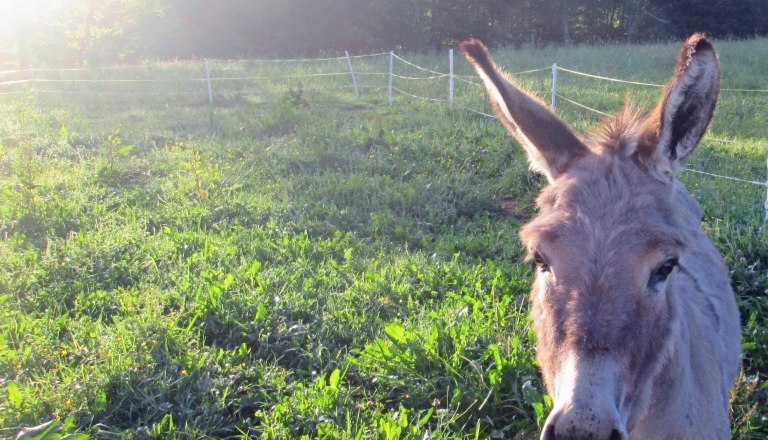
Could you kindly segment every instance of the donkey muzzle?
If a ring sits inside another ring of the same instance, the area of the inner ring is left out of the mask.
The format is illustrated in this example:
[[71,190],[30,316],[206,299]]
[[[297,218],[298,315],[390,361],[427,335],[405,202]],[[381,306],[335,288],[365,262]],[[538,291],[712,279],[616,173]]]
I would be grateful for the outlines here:
[[554,407],[547,420],[541,435],[541,440],[628,440],[628,434],[624,419],[619,412],[621,390],[617,365],[609,358],[600,358],[580,357],[572,353],[557,372],[553,391]]
[[628,440],[626,429],[615,411],[611,413],[599,412],[591,408],[572,408],[565,410],[554,410],[548,418],[541,435],[541,440]]

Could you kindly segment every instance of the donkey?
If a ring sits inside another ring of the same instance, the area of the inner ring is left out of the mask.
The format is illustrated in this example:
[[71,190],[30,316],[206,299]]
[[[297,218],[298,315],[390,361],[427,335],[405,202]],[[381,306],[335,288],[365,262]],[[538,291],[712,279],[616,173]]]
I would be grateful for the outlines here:
[[532,323],[537,337],[537,359],[554,406],[543,427],[541,440],[727,439],[729,435],[729,391],[738,371],[740,360],[740,331],[739,316],[726,265],[699,225],[703,211],[676,178],[699,143],[712,117],[719,91],[719,64],[714,48],[704,34],[695,34],[685,42],[673,75],[654,111],[646,113],[629,106],[593,129],[591,142],[586,142],[538,100],[520,89],[494,64],[482,42],[470,38],[459,47],[481,76],[498,117],[527,153],[531,168],[547,177],[548,183],[537,199],[538,215],[521,229],[519,236],[537,267],[530,298]]

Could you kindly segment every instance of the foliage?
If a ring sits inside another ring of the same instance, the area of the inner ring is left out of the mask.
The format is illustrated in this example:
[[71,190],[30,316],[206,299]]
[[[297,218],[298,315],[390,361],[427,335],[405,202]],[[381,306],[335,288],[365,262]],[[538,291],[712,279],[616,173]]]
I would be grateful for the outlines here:
[[694,32],[704,31],[715,37],[748,38],[768,33],[768,3],[760,0],[720,0],[704,3],[700,0],[546,0],[485,0],[469,2],[458,0],[254,0],[226,0],[214,4],[205,0],[63,0],[58,2],[34,3],[3,11],[8,23],[0,22],[0,39],[6,39],[7,59],[17,61],[23,70],[30,65],[74,65],[95,66],[127,60],[141,60],[158,57],[174,59],[179,57],[240,58],[247,56],[279,56],[388,50],[422,51],[451,47],[472,35],[494,45],[539,46],[554,44],[663,41],[683,38]]

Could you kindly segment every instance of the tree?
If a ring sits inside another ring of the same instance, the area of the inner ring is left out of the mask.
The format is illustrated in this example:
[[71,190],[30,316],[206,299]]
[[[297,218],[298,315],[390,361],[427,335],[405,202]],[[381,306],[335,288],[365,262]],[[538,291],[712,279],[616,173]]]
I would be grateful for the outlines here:
[[664,12],[669,21],[669,25],[665,28],[669,34],[677,38],[683,38],[693,32],[703,31],[715,37],[737,37],[742,38],[765,34],[768,30],[768,1],[764,0],[672,0],[666,1],[654,0],[654,5]]
[[0,36],[15,41],[16,57],[20,64],[93,65],[153,57],[181,57],[308,56],[345,51],[360,52],[375,50],[429,50],[455,46],[457,42],[471,36],[481,38],[488,44],[525,44],[529,45],[587,43],[618,41],[638,42],[672,38],[684,38],[694,31],[705,31],[716,37],[748,37],[768,34],[768,0],[478,0],[469,2],[461,0],[125,0],[29,0],[21,6],[0,11]]

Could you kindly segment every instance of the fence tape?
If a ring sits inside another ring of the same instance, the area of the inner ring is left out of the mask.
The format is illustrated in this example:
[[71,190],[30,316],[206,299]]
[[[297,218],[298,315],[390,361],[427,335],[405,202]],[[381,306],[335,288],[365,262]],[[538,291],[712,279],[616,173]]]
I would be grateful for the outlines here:
[[414,98],[427,101],[438,102],[448,102],[448,100],[444,99],[432,98],[424,97],[408,93],[398,88],[394,87],[393,86],[393,90],[394,90],[401,94]]
[[555,95],[561,99],[572,104],[587,110],[606,116],[610,116],[610,114],[584,105],[572,100],[565,97],[560,94]]
[[725,88],[721,88],[720,91],[739,92],[749,92],[764,93],[768,93],[768,89],[743,89]]
[[477,110],[467,106],[463,106],[459,107],[462,108],[476,114],[495,119],[500,119],[495,115],[491,114],[480,111]]
[[29,79],[24,79],[22,80],[16,80],[10,81],[0,82],[0,86],[11,85],[28,83],[32,81]]
[[442,75],[447,76],[447,74],[428,69],[417,65],[402,58],[396,54],[393,54],[394,58],[395,58],[401,61],[406,64],[423,71],[437,75]]
[[738,178],[734,177],[715,174],[697,170],[689,168],[685,168],[686,171],[709,176],[714,177],[745,183],[759,186],[768,187],[768,183],[748,180]]
[[111,66],[105,67],[83,68],[38,68],[19,70],[12,70],[0,71],[0,75],[5,75],[26,73],[33,72],[65,72],[88,71],[107,70],[130,69],[135,69],[151,67],[153,65],[135,65],[133,66]]
[[107,91],[100,91],[96,92],[92,91],[75,91],[53,90],[37,89],[35,93],[49,94],[70,95],[101,96],[138,96],[136,95],[150,96],[204,96],[200,92],[181,91],[153,92],[141,92],[133,91],[129,92]]
[[473,85],[482,87],[483,85],[482,83],[476,82],[469,80],[463,78],[458,76],[455,76],[455,79],[462,82]]
[[205,82],[206,78],[189,78],[167,79],[90,79],[54,79],[36,78],[33,80],[26,80],[26,82],[39,83],[162,83],[185,82]]
[[[447,77],[449,75],[444,74],[425,77],[414,77],[404,76],[396,74],[393,73],[391,76],[396,78],[408,80],[429,80],[443,78]],[[388,75],[390,74],[386,74],[384,75]]]
[[[662,88],[666,85],[624,80],[596,75],[569,69],[559,66],[558,65],[557,69],[573,74],[596,79],[620,83],[653,87]],[[749,89],[727,88],[721,88],[720,91],[739,92],[745,92],[768,93],[768,89]]]
[[630,81],[600,76],[577,71],[558,66],[557,69],[560,70],[577,75],[588,77],[601,80],[616,82],[620,83],[629,84],[662,88],[665,86],[663,85],[634,81]]
[[[0,71],[0,75],[14,74],[31,72],[68,72],[87,71],[110,70],[135,69],[158,67],[156,65],[193,64],[202,64],[203,60],[180,60],[164,61],[160,60],[153,64],[130,65],[118,66],[106,66],[92,67],[70,68],[44,68],[22,69]],[[329,61],[346,60],[345,56],[340,57],[316,58],[278,59],[210,59],[209,61],[213,63],[270,63],[293,62],[306,62]],[[356,58],[374,57],[388,55],[388,52],[349,56],[352,58]]]
[[[319,58],[311,58],[305,59],[301,58],[291,59],[243,59],[221,60],[210,60],[213,62],[227,62],[250,63],[265,63],[300,62],[330,61],[342,61],[347,59],[346,55],[337,57]],[[350,55],[349,58],[359,58],[374,57],[386,55],[389,55],[389,52],[384,52],[378,53],[356,55]]]
[[[206,82],[207,78],[189,78],[167,79],[43,79],[37,78],[34,80],[23,80],[0,83],[0,85],[27,83],[35,82],[40,83],[154,83],[193,82]],[[263,80],[272,79],[295,78],[323,77],[348,75],[350,72],[332,72],[330,73],[302,74],[293,75],[271,76],[226,77],[211,77],[209,81],[226,81],[249,80]],[[389,73],[377,72],[355,72],[359,75],[374,76],[387,76]]]

